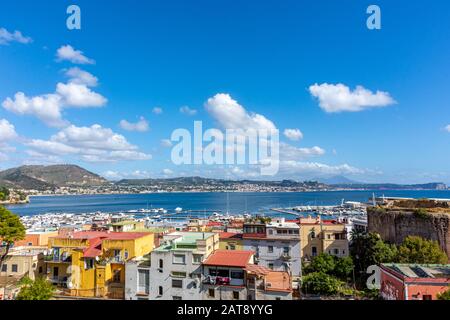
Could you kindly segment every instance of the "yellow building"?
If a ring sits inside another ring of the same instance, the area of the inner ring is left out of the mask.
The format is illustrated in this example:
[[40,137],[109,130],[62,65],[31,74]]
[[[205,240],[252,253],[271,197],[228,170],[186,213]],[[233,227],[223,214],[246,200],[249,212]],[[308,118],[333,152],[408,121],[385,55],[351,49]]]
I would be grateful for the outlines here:
[[325,253],[339,257],[345,257],[349,255],[349,244],[345,224],[339,223],[335,221],[322,221],[320,217],[314,218],[309,217],[300,219],[301,255],[302,259],[308,261],[314,257],[323,253]]
[[244,247],[242,238],[242,234],[236,233],[224,232],[220,232],[219,235],[219,248],[223,250],[244,250]]
[[49,239],[49,246],[52,250],[52,254],[46,257],[48,278],[66,293],[73,296],[92,297],[104,297],[120,299],[124,298],[125,272],[125,263],[134,258],[143,256],[151,252],[154,248],[154,233],[135,233],[131,232],[121,233],[88,231],[90,232],[77,232],[72,235],[57,237]]

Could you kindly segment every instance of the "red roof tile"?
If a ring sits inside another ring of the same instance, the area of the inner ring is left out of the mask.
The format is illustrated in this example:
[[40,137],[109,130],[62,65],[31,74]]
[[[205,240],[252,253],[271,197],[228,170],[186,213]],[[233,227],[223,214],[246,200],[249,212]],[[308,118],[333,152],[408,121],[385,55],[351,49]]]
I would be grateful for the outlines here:
[[255,254],[253,251],[229,250],[217,250],[207,258],[203,263],[203,265],[212,266],[217,266],[236,267],[245,268],[249,263],[251,261],[251,257]]
[[225,232],[220,232],[219,235],[220,239],[242,239],[242,234],[237,233]]

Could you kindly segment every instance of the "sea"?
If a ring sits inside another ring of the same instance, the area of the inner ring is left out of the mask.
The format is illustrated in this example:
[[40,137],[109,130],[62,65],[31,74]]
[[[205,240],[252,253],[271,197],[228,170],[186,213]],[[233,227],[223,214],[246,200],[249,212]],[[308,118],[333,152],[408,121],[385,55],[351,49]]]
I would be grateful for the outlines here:
[[450,199],[450,190],[378,190],[376,191],[334,191],[312,192],[285,192],[270,193],[266,192],[250,193],[231,192],[211,193],[162,193],[140,194],[83,195],[59,196],[31,196],[29,204],[7,206],[9,210],[20,216],[38,215],[48,213],[69,213],[76,214],[98,212],[110,213],[127,212],[131,210],[158,208],[163,208],[173,213],[176,208],[181,208],[185,211],[189,211],[197,216],[209,216],[212,212],[236,214],[248,213],[255,215],[272,215],[271,208],[285,208],[297,206],[319,206],[338,205],[345,201],[369,202],[373,196],[378,197],[384,196],[389,197],[428,198],[439,198]]

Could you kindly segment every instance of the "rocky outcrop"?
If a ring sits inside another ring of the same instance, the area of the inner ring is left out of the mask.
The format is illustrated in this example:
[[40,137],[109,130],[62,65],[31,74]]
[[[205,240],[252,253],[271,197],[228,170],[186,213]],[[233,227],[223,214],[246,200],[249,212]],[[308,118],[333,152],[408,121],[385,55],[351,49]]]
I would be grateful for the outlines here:
[[419,236],[426,239],[438,241],[439,245],[446,254],[450,257],[450,215],[444,207],[440,213],[438,209],[434,209],[432,212],[424,210],[407,208],[394,208],[372,207],[368,209],[368,226],[369,232],[379,233],[383,240],[391,243],[400,244],[408,236]]

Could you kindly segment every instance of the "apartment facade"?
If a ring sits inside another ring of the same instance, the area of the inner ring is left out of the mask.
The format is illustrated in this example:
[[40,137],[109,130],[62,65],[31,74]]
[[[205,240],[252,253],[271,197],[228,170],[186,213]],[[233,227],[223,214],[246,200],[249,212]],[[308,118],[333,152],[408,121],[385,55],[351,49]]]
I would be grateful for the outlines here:
[[292,278],[288,272],[284,271],[274,271],[262,266],[255,265],[255,252],[246,250],[217,250],[207,259],[203,263],[202,300],[288,300],[292,299]]
[[219,249],[226,250],[243,250],[244,248],[243,244],[242,233],[221,232],[220,231],[219,236],[220,242]]
[[349,242],[345,223],[340,223],[336,221],[323,221],[320,217],[314,218],[309,217],[300,219],[299,226],[300,226],[301,248],[301,258],[305,261],[310,261],[316,256],[325,253],[339,257],[345,257],[349,255]]
[[267,223],[246,223],[243,227],[243,238],[244,250],[255,251],[255,263],[275,271],[285,271],[290,272],[293,277],[301,277],[300,238],[300,228],[296,223],[287,222],[283,218]]
[[133,258],[143,256],[151,252],[154,246],[154,235],[150,233],[118,233],[89,231],[91,232],[77,232],[68,236],[61,236],[49,239],[49,247],[52,253],[46,257],[47,263],[47,272],[49,280],[62,289],[65,294],[84,297],[105,297],[119,299],[123,299],[125,294],[125,263]]
[[193,232],[175,232],[164,236],[162,245],[154,250],[151,255],[149,280],[150,284],[148,299],[153,300],[197,300],[201,299],[202,262],[210,256],[213,252],[219,248],[219,233]]

